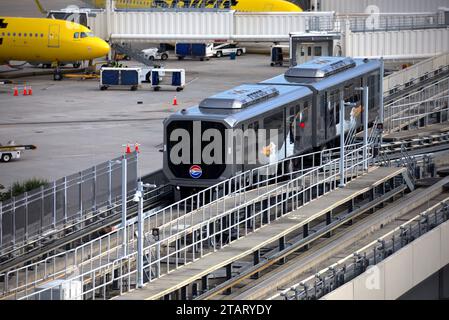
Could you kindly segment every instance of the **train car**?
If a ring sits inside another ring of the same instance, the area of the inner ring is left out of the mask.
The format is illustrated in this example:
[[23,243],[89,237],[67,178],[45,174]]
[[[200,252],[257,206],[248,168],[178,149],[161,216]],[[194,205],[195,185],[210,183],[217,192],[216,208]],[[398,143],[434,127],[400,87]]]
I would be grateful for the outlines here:
[[242,172],[267,163],[272,163],[283,159],[312,151],[334,146],[339,137],[339,92],[343,90],[345,102],[353,102],[355,107],[346,109],[345,130],[349,130],[351,126],[360,127],[363,111],[361,105],[361,93],[357,88],[367,84],[370,88],[369,103],[370,121],[374,120],[379,105],[381,64],[379,60],[355,59],[340,57],[321,57],[306,63],[290,68],[283,74],[256,84],[245,84],[207,98],[198,105],[173,114],[164,121],[164,154],[163,167],[165,175],[178,191],[178,198],[202,188],[210,186]]
[[299,86],[305,86],[313,91],[312,121],[314,129],[312,133],[311,146],[316,149],[321,149],[334,146],[333,142],[340,134],[339,114],[340,110],[340,91],[343,90],[345,102],[350,102],[356,104],[351,108],[345,108],[345,120],[344,127],[347,132],[352,126],[359,128],[363,122],[362,93],[358,88],[365,86],[369,86],[369,99],[368,103],[369,117],[369,122],[373,122],[378,113],[381,83],[381,60],[355,59],[344,57],[322,57],[290,68],[283,74],[261,82],[261,84]]

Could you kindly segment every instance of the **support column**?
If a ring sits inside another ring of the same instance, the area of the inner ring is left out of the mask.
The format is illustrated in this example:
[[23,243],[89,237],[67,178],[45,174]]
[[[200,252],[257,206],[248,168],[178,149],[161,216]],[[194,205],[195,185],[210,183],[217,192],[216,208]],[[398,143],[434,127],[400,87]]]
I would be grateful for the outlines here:
[[369,102],[368,100],[369,94],[369,87],[365,86],[363,90],[364,92],[364,107],[363,111],[364,117],[364,125],[363,129],[364,129],[363,139],[363,143],[364,147],[363,152],[364,159],[363,166],[364,170],[368,170],[368,161],[367,163],[368,152],[367,148],[368,142],[368,130],[369,114],[369,110],[368,106]]
[[[226,267],[226,280],[230,280],[232,277],[232,263],[229,263]],[[227,288],[229,289],[226,289],[224,293],[227,295],[231,294],[232,293],[232,289],[231,288]]]
[[345,164],[344,159],[345,161],[344,142],[345,137],[344,132],[344,115],[345,111],[344,94],[342,90],[340,92],[340,110],[339,114],[340,130],[340,151],[339,168],[340,180],[339,187],[344,187],[345,185]]
[[[280,238],[279,239],[279,252],[285,249],[285,236],[284,236]],[[285,263],[285,258],[283,258],[279,260],[279,264],[281,264],[281,265]]]
[[198,285],[195,281],[192,285],[192,299],[197,297],[198,295]]
[[[326,224],[327,226],[331,224],[332,222],[333,213],[332,210],[326,213]],[[326,239],[327,238],[330,238],[332,235],[332,231],[329,231],[329,232],[325,234]]]
[[121,199],[122,203],[121,218],[121,227],[123,228],[122,233],[123,231],[123,256],[127,256],[127,239],[128,241],[127,234],[126,226],[127,206],[127,161],[126,156],[123,156],[121,163],[122,167],[121,168],[122,181],[121,179],[122,187],[122,192]]
[[[308,237],[309,233],[309,225],[308,223],[304,225],[303,226],[303,238],[304,238]],[[309,245],[308,244],[303,247],[303,249],[304,251],[309,249]]]
[[[354,198],[352,198],[348,205],[348,213],[351,213],[354,209],[355,203],[353,202],[355,202]],[[348,225],[349,225],[349,226],[353,224],[353,219],[351,219],[345,224]]]
[[[260,250],[256,250],[253,254],[253,260],[254,265],[255,265],[259,264],[260,260]],[[251,279],[257,279],[259,278],[259,274],[258,272],[254,274],[251,277]]]
[[181,301],[182,300],[187,300],[187,286],[183,286],[180,290]]
[[201,278],[201,287],[202,293],[206,292],[208,289],[208,280],[207,275],[206,275]]

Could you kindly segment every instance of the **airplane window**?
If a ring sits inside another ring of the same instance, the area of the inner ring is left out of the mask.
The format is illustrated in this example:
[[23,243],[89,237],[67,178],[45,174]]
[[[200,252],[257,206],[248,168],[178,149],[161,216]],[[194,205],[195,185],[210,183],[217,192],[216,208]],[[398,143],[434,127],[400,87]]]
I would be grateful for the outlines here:
[[27,35],[26,33],[23,34],[25,38]]
[[32,37],[34,35],[31,33],[29,33],[29,36]]
[[16,33],[13,33],[14,38],[16,35]]
[[43,37],[43,33],[40,34],[41,38]]
[[75,32],[74,34],[74,38],[77,39],[79,38],[79,32]]
[[18,33],[19,38],[21,35],[21,33]]
[[86,34],[88,35],[86,36],[90,37],[94,37],[94,34],[91,32],[90,32]]
[[80,36],[81,34],[81,38],[86,38],[87,36],[88,35],[84,32],[81,32]]
[[10,36],[10,33],[8,31],[8,36]]
[[38,37],[38,33],[35,33],[35,37]]

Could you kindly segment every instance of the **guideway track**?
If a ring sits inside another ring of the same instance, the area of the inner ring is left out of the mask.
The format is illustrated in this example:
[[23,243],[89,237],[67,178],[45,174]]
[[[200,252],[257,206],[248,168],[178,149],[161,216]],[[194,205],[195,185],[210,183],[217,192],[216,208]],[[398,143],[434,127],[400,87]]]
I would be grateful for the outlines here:
[[312,201],[306,204],[298,210],[286,214],[277,220],[250,234],[243,238],[239,239],[217,251],[206,255],[202,258],[192,262],[179,269],[173,271],[165,276],[155,280],[150,284],[141,289],[132,291],[116,298],[120,300],[135,299],[159,299],[172,292],[184,287],[219,268],[224,267],[235,261],[248,255],[274,241],[279,239],[321,216],[333,208],[338,206],[366,192],[385,181],[402,174],[407,170],[404,168],[391,168],[375,167],[368,173],[348,183],[346,187],[337,189],[326,194],[320,197],[320,201]]
[[[380,208],[375,214],[371,214],[350,225],[346,225],[343,229],[337,230],[335,235],[327,239],[321,237],[321,241],[317,241],[310,249],[295,257],[295,244],[285,249],[286,255],[290,255],[292,259],[285,264],[277,267],[273,270],[269,270],[262,276],[250,283],[240,284],[252,270],[250,270],[244,275],[239,275],[215,288],[198,297],[198,299],[209,299],[218,295],[225,288],[238,285],[240,286],[232,296],[227,298],[241,300],[265,299],[274,293],[279,288],[288,288],[289,284],[303,274],[307,272],[309,273],[326,260],[336,256],[341,256],[340,251],[348,247],[352,246],[357,239],[361,239],[386,225],[387,224],[424,207],[447,198],[448,194],[444,192],[444,185],[449,184],[449,178],[445,178],[429,188],[422,189],[418,189],[391,203],[386,200],[387,206],[380,206]],[[259,267],[261,272],[264,268],[264,260]],[[377,206],[378,202],[372,205]]]
[[[107,227],[111,227],[119,222],[121,218],[120,215],[121,202],[115,204],[100,214],[92,217],[83,227],[73,226],[66,230],[60,230],[65,233],[61,238],[47,241],[46,246],[38,246],[21,255],[8,260],[5,260],[0,263],[0,274],[5,272],[24,263],[28,263],[56,250],[63,247],[67,250],[67,245],[71,245],[80,240],[87,237],[89,238],[99,231]],[[162,204],[166,203],[173,195],[172,187],[168,185],[164,185],[164,179],[161,169],[142,178],[142,181],[161,182],[157,189],[152,190],[145,195],[145,200],[144,207],[148,210]],[[132,200],[132,196],[128,196],[127,202],[128,204],[128,213],[129,219],[137,214],[137,206]]]

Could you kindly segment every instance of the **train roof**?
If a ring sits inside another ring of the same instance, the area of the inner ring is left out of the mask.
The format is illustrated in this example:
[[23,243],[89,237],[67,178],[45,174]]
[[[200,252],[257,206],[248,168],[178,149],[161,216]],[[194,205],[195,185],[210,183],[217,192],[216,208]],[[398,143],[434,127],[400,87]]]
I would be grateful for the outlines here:
[[217,94],[205,99],[198,105],[174,114],[169,118],[179,120],[184,119],[215,120],[223,120],[231,124],[244,121],[265,113],[268,113],[277,107],[302,98],[312,95],[312,91],[306,87],[297,88],[292,86],[274,85],[244,84],[231,89]]
[[321,57],[299,65],[290,68],[283,74],[261,82],[262,85],[272,84],[283,85],[305,85],[313,87],[317,91],[329,88],[351,79],[376,70],[380,70],[381,64],[380,60],[376,59],[356,59],[341,57]]

